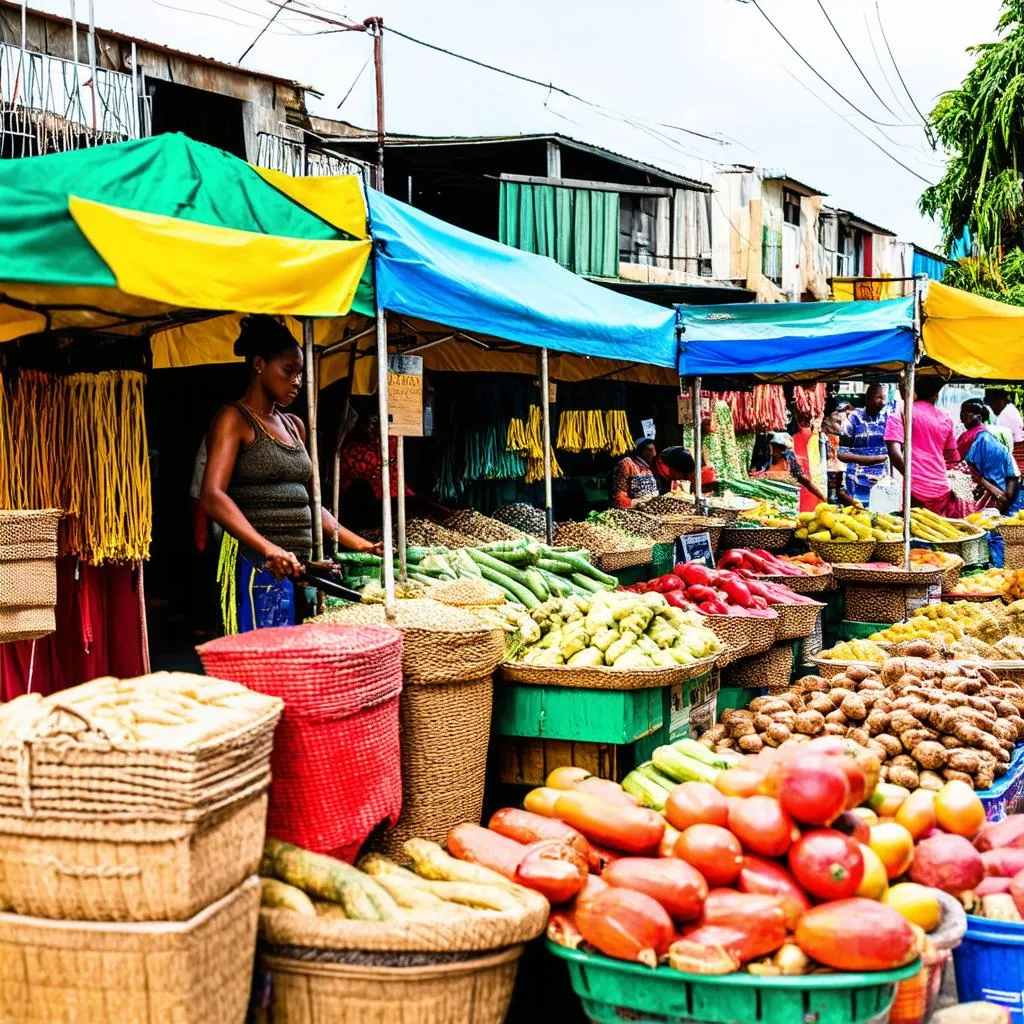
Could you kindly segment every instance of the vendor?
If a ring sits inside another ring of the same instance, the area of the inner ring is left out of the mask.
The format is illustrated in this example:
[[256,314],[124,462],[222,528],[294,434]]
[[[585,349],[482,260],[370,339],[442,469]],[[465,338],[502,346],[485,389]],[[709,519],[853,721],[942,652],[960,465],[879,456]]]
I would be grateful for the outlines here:
[[979,500],[977,508],[996,507],[1005,515],[1011,515],[1024,506],[1024,496],[1020,488],[1019,471],[1011,455],[985,424],[988,417],[988,409],[979,399],[971,399],[961,404],[960,419],[965,429],[957,441],[958,453],[961,459],[969,467]]
[[655,443],[652,439],[644,437],[636,440],[633,451],[618,462],[613,470],[610,492],[610,504],[615,507],[627,509],[633,507],[637,502],[659,495],[659,486],[652,468],[657,458],[657,451]]
[[787,432],[781,431],[770,435],[769,440],[770,456],[767,464],[759,475],[780,479],[790,478],[800,484],[800,511],[812,511],[816,505],[827,500],[821,489],[811,480],[807,466],[801,463],[794,451],[793,439]]
[[[671,490],[676,482],[689,482],[691,490],[695,490],[695,460],[689,451],[681,446],[671,446],[664,449],[660,454],[656,455],[652,466],[659,492],[665,493]],[[701,478],[702,487],[708,487],[716,482],[715,468],[706,462],[702,467]]]
[[[237,627],[240,632],[264,626],[292,625],[295,621],[295,601],[291,580],[311,556],[312,529],[309,487],[314,469],[305,447],[305,428],[300,419],[284,411],[299,394],[303,372],[303,352],[287,328],[271,316],[245,316],[233,351],[245,358],[250,376],[244,397],[221,408],[214,417],[207,436],[207,461],[201,488],[202,509],[236,541],[238,551],[234,577],[237,597]],[[324,535],[333,536],[343,547],[362,552],[376,551],[380,548],[341,526],[327,509],[321,510]],[[228,620],[236,609],[224,609]]]

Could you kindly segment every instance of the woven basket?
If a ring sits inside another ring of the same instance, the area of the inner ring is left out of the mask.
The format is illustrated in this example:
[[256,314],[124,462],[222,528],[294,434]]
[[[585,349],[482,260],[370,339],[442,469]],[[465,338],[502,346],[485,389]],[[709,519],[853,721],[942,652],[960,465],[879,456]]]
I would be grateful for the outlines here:
[[718,549],[721,540],[722,531],[727,527],[727,521],[721,517],[712,517],[692,515],[673,519],[673,528],[679,530],[680,535],[685,534],[705,532],[709,534],[712,550]]
[[[395,619],[388,621],[382,604],[353,604],[336,609],[309,621],[310,625],[389,625],[402,633],[402,674],[406,682],[443,683],[455,679],[475,679],[491,674],[504,657],[505,638],[502,630],[489,625],[470,611],[456,612],[448,608],[438,609],[438,604],[427,598],[395,602]],[[432,621],[432,609],[437,610],[436,622]]]
[[[205,738],[200,742],[176,751],[143,745],[117,746],[98,723],[90,723],[80,709],[59,693],[44,699],[52,709],[32,735],[0,742],[0,815],[36,823],[48,820],[122,822],[198,822],[241,801],[263,793],[268,783],[271,748],[282,706],[280,701],[266,700],[266,709],[240,725]],[[65,719],[70,723],[90,726],[85,733],[63,732]],[[61,728],[55,735],[46,735],[43,728],[55,723]]]
[[260,1024],[366,1024],[370,1022],[400,1022],[404,1024],[501,1024],[505,1019],[511,999],[523,946],[517,945],[501,951],[452,962],[426,963],[416,966],[386,966],[314,961],[260,954],[259,969],[270,977],[269,1014],[255,1019]]
[[374,847],[393,855],[399,854],[405,841],[417,837],[443,843],[452,827],[463,822],[479,822],[482,813],[493,700],[493,680],[490,674],[478,679],[427,684],[405,683],[400,700],[402,783],[402,813],[394,829],[374,837]]
[[1024,522],[1009,523],[1001,524],[996,528],[1004,540],[1004,567],[1008,569],[1015,569],[1024,568]]
[[988,557],[988,545],[985,531],[964,521],[950,520],[972,532],[962,539],[935,541],[926,542],[933,548],[960,556],[966,564],[980,564],[986,562]]
[[806,594],[819,593],[831,589],[833,582],[831,567],[828,572],[816,575],[792,576],[769,574],[757,574],[752,578],[784,585],[797,594]]
[[1004,547],[1004,567],[1008,569],[1017,569],[1024,568],[1024,544],[1006,543]]
[[603,571],[610,573],[646,564],[652,560],[653,551],[653,547],[619,551],[605,552],[594,555],[595,564]]
[[402,685],[402,636],[396,630],[378,626],[306,625],[293,627],[272,627],[211,641],[198,649],[207,672],[284,699],[285,707],[273,748],[268,832],[275,837],[316,852],[354,859],[362,843],[382,822],[395,823],[401,810],[401,764],[399,730],[399,696]]
[[706,615],[706,625],[714,631],[721,641],[731,646],[745,646],[744,657],[749,657],[766,651],[776,642],[779,624],[779,618],[777,613],[771,616],[754,617],[733,615]]
[[844,618],[849,621],[893,624],[904,621],[914,608],[926,604],[930,595],[928,587],[900,586],[860,585],[849,583],[844,588]]
[[257,870],[263,848],[267,805],[266,795],[259,795],[198,823],[131,822],[122,824],[100,821],[34,821],[0,816],[0,908],[40,918],[99,921],[184,921],[225,895]]
[[734,525],[723,530],[721,537],[721,543],[724,548],[749,548],[762,549],[774,552],[783,551],[793,536],[794,528],[754,527],[742,527]]
[[907,570],[902,568],[880,568],[856,563],[851,564],[833,564],[833,577],[841,583],[868,585],[879,588],[894,587],[907,587],[924,588],[940,585],[944,571],[937,567],[918,567]]
[[782,641],[803,639],[813,634],[820,613],[827,605],[818,601],[813,604],[795,603],[783,603],[771,602],[770,605],[779,615],[777,640]]
[[767,688],[769,693],[778,693],[790,688],[794,660],[792,643],[774,644],[767,652],[754,656],[740,659],[726,669],[723,675],[723,685],[730,687]]
[[502,677],[509,682],[588,689],[634,690],[667,686],[691,680],[705,674],[723,655],[717,654],[682,665],[647,669],[616,670],[613,666],[574,667],[570,666],[540,666],[508,661],[501,666]]
[[54,607],[32,607],[30,608],[0,608],[0,643],[9,643],[34,640],[55,632],[56,626]]
[[600,515],[615,528],[651,540],[658,544],[673,544],[677,535],[675,531],[667,527],[659,518],[636,509],[627,509],[609,508]]
[[0,919],[0,1021],[22,1024],[138,1024],[143,1021],[179,1024],[244,1024],[249,997],[260,902],[259,880],[252,876],[236,889],[185,922],[130,924],[56,921],[3,913]]
[[57,600],[56,562],[58,523],[62,513],[56,509],[40,510],[0,510],[0,642],[35,639],[53,632],[55,628],[54,606]]
[[876,540],[862,541],[822,541],[808,538],[807,543],[811,550],[826,562],[833,563],[862,563],[871,560],[876,544]]

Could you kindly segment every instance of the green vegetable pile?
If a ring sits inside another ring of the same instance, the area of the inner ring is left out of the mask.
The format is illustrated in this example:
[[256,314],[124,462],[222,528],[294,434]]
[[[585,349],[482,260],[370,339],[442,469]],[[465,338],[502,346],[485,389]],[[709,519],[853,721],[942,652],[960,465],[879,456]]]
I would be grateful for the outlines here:
[[523,646],[516,659],[526,664],[541,666],[613,666],[618,669],[646,669],[687,664],[718,652],[722,648],[714,632],[704,626],[701,615],[672,607],[657,593],[636,594],[617,591],[598,593],[589,598],[553,598],[532,609],[520,624]]
[[[407,554],[409,579],[425,584],[462,578],[482,578],[499,587],[508,600],[532,610],[550,598],[585,597],[617,587],[618,580],[593,566],[587,552],[573,548],[552,547],[527,539],[453,549],[438,547],[408,547]],[[380,558],[371,554],[340,552],[334,558],[351,572],[347,576],[350,586],[363,587],[379,576]]]

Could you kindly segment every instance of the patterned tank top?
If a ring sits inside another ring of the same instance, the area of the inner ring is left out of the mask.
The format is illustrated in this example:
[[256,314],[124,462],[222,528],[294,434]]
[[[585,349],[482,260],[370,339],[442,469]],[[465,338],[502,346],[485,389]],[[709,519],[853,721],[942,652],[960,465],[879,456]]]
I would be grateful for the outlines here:
[[[255,529],[271,542],[292,553],[302,562],[311,558],[312,544],[311,508],[307,488],[312,476],[312,462],[289,416],[282,417],[294,443],[288,444],[273,436],[246,405],[236,401],[234,405],[253,428],[255,436],[253,443],[239,450],[228,489],[228,494]],[[241,552],[256,565],[263,565],[262,557],[242,546]]]

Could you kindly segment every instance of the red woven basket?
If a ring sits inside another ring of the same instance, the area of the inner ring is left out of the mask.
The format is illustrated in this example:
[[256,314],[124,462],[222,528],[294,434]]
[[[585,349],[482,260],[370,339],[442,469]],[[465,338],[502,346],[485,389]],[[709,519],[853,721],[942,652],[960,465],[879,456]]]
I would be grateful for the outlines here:
[[335,626],[315,625],[261,629],[212,641],[197,648],[205,670],[211,676],[238,682],[253,690],[282,698],[286,705],[274,739],[267,834],[310,850],[353,859],[366,838],[383,821],[393,824],[400,814],[402,789],[399,726],[399,696],[402,684],[402,637],[397,630],[383,626]]

